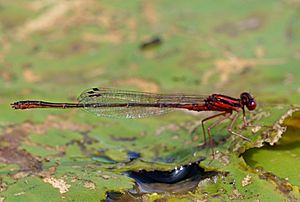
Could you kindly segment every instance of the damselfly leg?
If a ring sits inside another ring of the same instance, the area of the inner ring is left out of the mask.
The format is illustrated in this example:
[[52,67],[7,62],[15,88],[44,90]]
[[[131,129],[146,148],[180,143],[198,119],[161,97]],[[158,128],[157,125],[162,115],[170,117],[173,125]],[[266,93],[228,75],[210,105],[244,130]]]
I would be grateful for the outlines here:
[[[247,141],[249,141],[251,140],[238,133],[232,130],[233,126],[240,114],[240,111],[236,111],[236,114],[231,118],[232,112],[224,112],[217,114],[211,116],[204,119],[203,119],[194,126],[190,132],[192,136],[193,135],[194,135],[200,126],[201,124],[203,136],[203,146],[210,146],[212,151],[213,156],[214,158],[214,142],[211,134],[211,130],[222,122],[228,119],[232,119],[231,120],[230,124],[227,129],[228,132],[241,138]],[[212,119],[216,118],[219,117],[215,122],[208,126],[206,130],[205,129],[205,122]],[[243,121],[244,121],[243,127],[245,127],[246,119],[247,118],[243,117]],[[206,132],[207,131],[208,138],[209,140],[209,144],[207,143]]]

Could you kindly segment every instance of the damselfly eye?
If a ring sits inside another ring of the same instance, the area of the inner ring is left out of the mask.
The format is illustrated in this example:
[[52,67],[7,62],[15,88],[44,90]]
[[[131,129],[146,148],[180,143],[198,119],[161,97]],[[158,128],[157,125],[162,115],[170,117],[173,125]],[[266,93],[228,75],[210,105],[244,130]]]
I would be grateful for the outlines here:
[[256,103],[253,99],[252,101],[248,102],[248,104],[246,105],[249,111],[250,110],[254,110],[256,107]]

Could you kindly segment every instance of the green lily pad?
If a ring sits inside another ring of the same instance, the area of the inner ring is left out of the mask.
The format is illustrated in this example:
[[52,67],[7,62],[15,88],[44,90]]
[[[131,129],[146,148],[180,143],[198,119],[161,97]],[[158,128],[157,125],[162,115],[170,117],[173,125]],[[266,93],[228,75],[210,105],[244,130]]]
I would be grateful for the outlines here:
[[[299,144],[299,112],[296,112],[293,117],[286,120],[285,123],[287,126],[287,131],[284,135],[282,139],[272,146],[268,145],[258,149],[251,149],[244,153],[243,156],[248,165],[254,168],[262,168],[266,170],[275,174],[281,178],[285,179],[292,184],[299,187],[300,178],[299,173],[298,165],[299,161],[300,151],[298,146]],[[293,166],[291,166],[290,162],[293,162]]]

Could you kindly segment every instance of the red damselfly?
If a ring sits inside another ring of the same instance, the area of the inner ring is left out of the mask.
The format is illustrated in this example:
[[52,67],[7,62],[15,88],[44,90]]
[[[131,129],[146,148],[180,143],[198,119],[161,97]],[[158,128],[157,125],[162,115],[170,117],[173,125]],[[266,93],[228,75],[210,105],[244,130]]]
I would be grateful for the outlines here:
[[[11,106],[15,109],[49,108],[58,108],[62,109],[75,108],[83,108],[99,116],[125,118],[139,118],[166,113],[176,108],[181,109],[185,109],[195,111],[218,111],[219,113],[204,119],[201,122],[204,138],[204,143],[206,146],[206,138],[204,126],[204,122],[211,119],[219,117],[220,118],[207,128],[207,131],[211,147],[213,146],[213,143],[211,135],[211,129],[226,119],[232,119],[227,129],[230,133],[238,136],[246,141],[250,141],[249,139],[233,131],[232,128],[238,117],[241,112],[243,113],[244,125],[246,126],[245,106],[250,111],[256,109],[256,103],[253,97],[249,93],[245,92],[241,93],[239,98],[235,98],[220,94],[213,94],[208,96],[198,95],[170,94],[158,94],[132,91],[118,90],[106,88],[92,88],[84,91],[78,98],[78,103],[56,103],[40,101],[20,101],[12,103]],[[232,117],[233,112],[237,112]]]

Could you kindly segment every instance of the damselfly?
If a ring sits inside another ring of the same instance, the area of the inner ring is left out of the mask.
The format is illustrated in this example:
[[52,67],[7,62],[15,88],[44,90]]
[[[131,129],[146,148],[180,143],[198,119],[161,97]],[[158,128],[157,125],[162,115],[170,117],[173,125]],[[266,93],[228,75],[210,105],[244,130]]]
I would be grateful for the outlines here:
[[[251,141],[249,139],[233,131],[232,128],[238,117],[241,112],[243,113],[244,125],[246,125],[245,107],[250,111],[256,109],[256,103],[253,97],[249,93],[245,92],[241,93],[239,98],[235,98],[220,94],[212,94],[207,96],[199,95],[169,94],[160,94],[140,92],[133,91],[117,90],[106,88],[92,88],[84,91],[78,98],[78,103],[56,103],[40,101],[32,101],[28,100],[15,102],[10,105],[15,109],[48,108],[58,108],[62,109],[75,108],[83,108],[99,116],[125,118],[139,118],[166,113],[174,109],[185,109],[195,111],[218,111],[219,113],[201,120],[204,138],[204,144],[206,144],[206,138],[204,126],[204,122],[211,119],[219,117],[214,123],[207,128],[208,135],[211,147],[213,144],[211,133],[211,129],[226,119],[232,119],[227,129],[230,133],[238,136],[247,141]],[[237,112],[232,117],[233,112]]]

